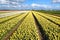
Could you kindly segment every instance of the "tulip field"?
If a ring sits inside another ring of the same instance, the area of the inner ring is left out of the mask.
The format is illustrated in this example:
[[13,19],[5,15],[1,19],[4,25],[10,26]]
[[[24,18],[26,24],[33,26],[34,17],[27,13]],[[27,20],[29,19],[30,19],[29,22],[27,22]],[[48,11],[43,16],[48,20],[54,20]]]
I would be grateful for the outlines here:
[[[0,16],[0,34],[0,40],[60,40],[60,17],[55,15],[52,15],[40,12],[36,11],[27,11],[29,12],[25,11],[27,12],[19,13],[19,12],[13,15],[4,17]],[[0,14],[1,16],[2,13]],[[4,14],[5,13],[3,13],[3,14]],[[12,13],[11,12],[11,14],[12,14]]]

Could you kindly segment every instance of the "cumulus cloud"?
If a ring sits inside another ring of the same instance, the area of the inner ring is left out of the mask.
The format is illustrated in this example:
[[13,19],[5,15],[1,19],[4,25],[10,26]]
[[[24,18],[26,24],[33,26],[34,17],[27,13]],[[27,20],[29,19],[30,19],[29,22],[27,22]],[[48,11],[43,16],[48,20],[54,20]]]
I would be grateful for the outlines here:
[[34,3],[30,5],[34,8],[37,7],[49,8],[51,8],[51,6],[49,5],[41,4],[37,4]]
[[10,2],[7,0],[0,0],[0,4],[8,4]]
[[40,5],[38,4],[37,4],[34,3],[30,5],[33,7],[40,7]]
[[60,0],[54,0],[52,1],[56,3],[60,2]]
[[19,4],[16,2],[9,2],[12,4]]
[[[22,4],[20,3],[25,2],[25,0],[0,0],[0,4],[4,4],[0,6],[0,8],[4,7],[3,8],[5,7],[8,8],[12,8],[16,9],[14,8],[23,9],[34,9],[37,8],[35,9],[39,8],[37,9],[43,8],[47,9],[56,8],[60,8],[60,6],[53,6],[45,4],[41,4],[33,3],[29,5],[30,4]],[[60,0],[53,0],[53,2],[58,2],[59,1],[60,3]]]
[[6,4],[10,3],[15,4],[24,2],[26,0],[0,0],[0,4]]
[[26,0],[0,0],[0,2],[1,6],[0,7],[4,7],[4,6],[7,7],[11,7],[16,8],[17,7],[21,7],[21,3],[25,1]]

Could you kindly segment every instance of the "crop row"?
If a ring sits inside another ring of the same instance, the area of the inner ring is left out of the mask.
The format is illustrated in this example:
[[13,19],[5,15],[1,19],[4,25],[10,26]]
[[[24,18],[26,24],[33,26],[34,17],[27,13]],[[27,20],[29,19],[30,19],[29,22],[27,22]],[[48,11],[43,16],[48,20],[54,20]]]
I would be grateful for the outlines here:
[[0,14],[4,14],[9,12],[1,12],[0,10]]
[[15,18],[12,19],[5,22],[1,24],[0,25],[0,39],[2,39],[10,30],[11,32],[12,27],[13,29],[17,23],[18,22],[28,13],[24,14]]
[[52,17],[58,19],[60,19],[60,17],[58,16],[53,15],[49,14],[44,14],[47,16]]
[[33,17],[31,11],[29,14],[24,20],[17,30],[17,31],[14,32],[12,36],[11,36],[9,40],[40,40],[41,36],[40,38],[40,35],[38,35],[38,28],[37,30],[36,25]]
[[9,20],[19,16],[23,14],[23,13],[19,14],[16,14],[11,16],[3,17],[5,18],[0,18],[0,23],[2,23]]
[[[9,39],[7,38],[8,40],[42,40],[42,36],[45,36],[43,38],[45,37],[46,39],[48,39],[48,40],[60,40],[60,26],[56,25],[55,23],[60,24],[60,20],[59,19],[60,19],[60,17],[54,16],[53,15],[45,14],[44,13],[35,12],[34,10],[33,13],[32,12],[29,12],[28,16],[27,13],[21,15],[21,14],[17,14],[17,15],[10,16],[5,18],[3,18],[1,20],[4,20],[0,22],[3,22],[3,23],[0,24],[0,40],[2,39],[4,39],[5,36],[6,36],[7,34],[10,33],[10,30],[12,32],[12,29],[14,29],[15,27],[17,27],[16,25],[18,25],[18,22],[20,22],[21,24],[19,25],[17,30],[15,30],[15,32],[14,31],[12,35],[11,34]],[[41,26],[39,26],[39,27],[42,27],[42,30],[41,30],[41,28],[40,29],[38,29],[38,27],[36,23],[36,19],[37,19],[38,22],[39,22],[38,25],[40,24]],[[41,30],[42,31],[41,34],[43,34],[42,36],[39,33],[40,33],[39,30]],[[25,17],[25,19],[22,21],[22,23],[20,21]],[[37,18],[35,19],[34,16]],[[52,20],[53,22],[49,21]],[[4,22],[5,20],[6,22]],[[54,24],[53,22],[55,22]],[[44,34],[45,31],[45,34]],[[35,15],[33,16],[33,15]],[[43,31],[43,30],[45,30]],[[26,15],[27,15],[27,16]],[[49,20],[48,20],[49,19]],[[6,20],[7,20],[7,21]],[[48,37],[48,38],[47,37]]]
[[[40,24],[40,23],[43,29],[45,31],[47,37],[48,36],[49,40],[59,40],[60,39],[60,27],[58,27],[59,26],[49,21],[49,20],[45,19],[45,18],[37,14],[36,12],[33,12],[36,18],[36,17]],[[55,20],[55,18],[51,18],[52,20]],[[46,16],[48,18],[48,16]],[[44,16],[45,16],[45,15]],[[49,18],[50,18],[50,17]],[[57,20],[58,21],[58,20]],[[56,21],[55,22],[56,22]]]
[[36,14],[40,14],[39,15],[44,17],[54,22],[59,25],[60,25],[60,20],[52,17],[43,13],[36,12],[38,13]]

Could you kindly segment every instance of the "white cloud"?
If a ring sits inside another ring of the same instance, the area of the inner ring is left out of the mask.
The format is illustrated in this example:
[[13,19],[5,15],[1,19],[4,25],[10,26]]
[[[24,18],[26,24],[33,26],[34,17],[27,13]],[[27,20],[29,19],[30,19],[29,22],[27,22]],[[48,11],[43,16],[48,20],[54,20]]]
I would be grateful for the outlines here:
[[19,0],[17,1],[23,2],[26,0]]
[[38,4],[34,4],[34,3],[30,5],[33,7],[40,7],[40,5]]
[[10,3],[15,4],[20,3],[26,1],[24,0],[0,0],[0,4],[9,4]]
[[4,7],[4,5],[4,4],[8,4],[9,5],[5,5],[7,7],[12,7],[16,8],[17,7],[21,7],[21,6],[20,2],[24,2],[26,0],[0,0],[0,4],[3,4],[3,5],[0,6],[0,7]]
[[19,4],[16,2],[11,2],[11,4]]
[[11,7],[16,8],[18,6],[13,6]]
[[51,6],[49,5],[41,4],[37,4],[34,3],[30,5],[34,8],[37,7],[49,8],[51,8]]
[[6,4],[10,2],[7,0],[0,0],[0,4]]
[[60,0],[53,0],[53,2],[60,2]]
[[18,7],[21,7],[21,5],[18,5]]

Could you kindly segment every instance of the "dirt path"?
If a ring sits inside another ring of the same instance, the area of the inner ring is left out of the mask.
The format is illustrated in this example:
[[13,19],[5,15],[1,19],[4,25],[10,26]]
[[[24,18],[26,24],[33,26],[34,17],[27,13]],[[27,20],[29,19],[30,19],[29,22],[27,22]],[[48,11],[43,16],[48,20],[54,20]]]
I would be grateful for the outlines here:
[[8,40],[13,33],[17,30],[20,24],[21,24],[28,14],[22,18],[15,26],[15,28],[11,29],[11,31],[5,35],[2,39],[3,40]]
[[48,35],[47,36],[41,25],[38,21],[34,14],[32,13],[33,16],[37,27],[38,29],[39,35],[41,36],[41,40],[49,40]]

